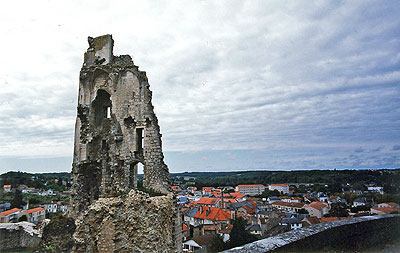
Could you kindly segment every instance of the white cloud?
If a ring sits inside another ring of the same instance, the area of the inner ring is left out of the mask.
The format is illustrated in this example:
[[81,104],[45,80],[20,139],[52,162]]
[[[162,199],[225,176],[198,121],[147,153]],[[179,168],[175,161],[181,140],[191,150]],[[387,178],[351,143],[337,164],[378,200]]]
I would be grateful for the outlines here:
[[[399,141],[399,53],[399,33],[398,6],[395,2],[365,1],[337,2],[287,1],[117,1],[25,1],[23,9],[20,2],[10,2],[0,10],[0,31],[3,35],[0,45],[3,60],[0,71],[0,156],[28,157],[33,156],[71,156],[79,71],[87,45],[86,37],[112,33],[115,41],[114,54],[130,54],[140,69],[146,71],[153,91],[153,101],[163,135],[164,151],[255,149],[274,148],[284,149],[310,147],[316,148],[335,146],[338,150],[396,145]],[[321,158],[321,163],[346,156],[338,151]],[[311,152],[304,154],[304,164],[315,164],[308,158]],[[277,166],[286,159],[282,157],[273,164]],[[373,161],[388,162],[378,157]],[[376,153],[385,155],[383,149]]]

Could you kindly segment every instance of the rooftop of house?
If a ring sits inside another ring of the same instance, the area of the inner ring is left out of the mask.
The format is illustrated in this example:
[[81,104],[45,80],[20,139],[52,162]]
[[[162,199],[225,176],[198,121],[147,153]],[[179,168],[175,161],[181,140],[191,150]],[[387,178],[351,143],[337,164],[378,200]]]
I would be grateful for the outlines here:
[[323,223],[326,222],[329,222],[341,220],[351,219],[353,217],[324,217],[319,220]]
[[306,220],[313,225],[313,224],[317,224],[321,222],[320,219],[314,216],[310,216],[303,219]]
[[5,185],[2,187],[7,188],[11,188],[11,185]]
[[220,199],[216,198],[203,197],[201,198],[197,201],[197,204],[204,205],[213,205],[217,204]]
[[199,207],[199,208],[198,212],[194,215],[194,218],[211,220],[216,221],[225,221],[230,219],[231,217],[230,212],[219,208],[203,206],[204,207]]
[[318,201],[314,201],[316,202],[313,202],[309,204],[308,205],[308,206],[318,210],[322,210],[324,208],[330,206],[327,203]]
[[288,224],[296,224],[301,223],[301,220],[296,218],[282,218],[281,221],[281,223]]
[[284,184],[271,184],[268,186],[275,186],[284,187],[288,187],[288,185]]
[[257,224],[253,224],[255,225],[251,225],[248,229],[250,231],[261,231],[261,226]]
[[371,210],[374,210],[385,213],[386,214],[399,213],[400,211],[400,210],[396,208],[386,207],[373,207],[375,208],[371,208]]
[[40,211],[43,211],[45,209],[41,207],[37,207],[39,208],[35,208],[23,211],[26,213],[32,213]]
[[271,204],[277,206],[281,206],[292,207],[300,208],[304,207],[305,204],[304,203],[290,202],[278,201]]
[[396,207],[400,205],[394,202],[385,202],[383,203],[378,204],[381,205],[387,205]]
[[199,207],[194,207],[196,208],[193,208],[188,211],[187,211],[185,215],[189,217],[194,217],[198,211],[199,209]]
[[8,210],[1,213],[0,212],[0,216],[7,216],[14,213],[21,211],[21,209],[15,208]]
[[255,184],[251,185],[239,185],[237,186],[238,188],[243,187],[266,187],[264,185],[260,184]]

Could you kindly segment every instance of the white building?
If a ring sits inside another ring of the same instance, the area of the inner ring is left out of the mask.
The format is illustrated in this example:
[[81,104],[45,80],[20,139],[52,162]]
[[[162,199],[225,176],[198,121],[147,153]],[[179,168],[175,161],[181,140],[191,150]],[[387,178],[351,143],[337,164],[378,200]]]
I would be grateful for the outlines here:
[[288,194],[289,192],[289,186],[284,184],[270,184],[268,187],[269,190],[272,191],[276,190],[284,194]]
[[265,186],[260,184],[256,184],[258,185],[239,185],[236,187],[236,191],[238,191],[243,195],[248,195],[252,196],[257,195],[261,195],[264,190],[265,190]]
[[58,207],[57,203],[47,203],[43,204],[44,210],[45,208],[46,213],[57,213]]
[[368,191],[370,191],[374,193],[377,193],[384,194],[384,192],[383,187],[375,186],[369,186],[367,187]]

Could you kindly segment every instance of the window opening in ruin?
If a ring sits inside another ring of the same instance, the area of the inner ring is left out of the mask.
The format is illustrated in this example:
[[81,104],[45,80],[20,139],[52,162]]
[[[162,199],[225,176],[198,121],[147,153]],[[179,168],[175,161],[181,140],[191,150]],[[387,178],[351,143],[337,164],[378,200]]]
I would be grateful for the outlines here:
[[109,105],[106,109],[106,118],[109,118],[107,119],[111,118],[111,108]]
[[137,149],[138,151],[142,151],[144,146],[144,129],[142,128],[138,128],[136,129],[137,143]]
[[137,165],[138,168],[137,173],[143,175],[144,173],[144,168],[143,164],[139,162]]
[[92,106],[94,110],[94,116],[95,122],[94,122],[97,126],[101,125],[104,119],[107,118],[111,117],[111,102],[109,93],[104,90],[100,89],[97,92],[97,93],[96,97],[92,104]]
[[144,167],[142,163],[141,162],[138,162],[130,164],[130,176],[129,180],[130,188],[137,188],[138,184],[138,174],[143,174],[144,172]]
[[102,150],[106,150],[107,149],[107,145],[106,140],[102,140],[102,146],[101,144]]

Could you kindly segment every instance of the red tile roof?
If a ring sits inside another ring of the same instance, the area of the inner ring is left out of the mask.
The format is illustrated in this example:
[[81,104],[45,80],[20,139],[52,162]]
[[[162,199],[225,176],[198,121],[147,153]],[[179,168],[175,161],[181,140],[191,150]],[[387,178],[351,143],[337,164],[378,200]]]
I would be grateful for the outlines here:
[[320,219],[322,223],[327,222],[329,222],[341,220],[351,219],[351,217],[324,217]]
[[286,187],[289,185],[281,184],[270,184],[270,186],[277,186]]
[[200,207],[198,211],[194,216],[194,218],[204,219],[216,221],[220,221],[229,220],[231,217],[230,212],[219,208],[203,206],[201,207]]
[[11,185],[4,185],[4,188],[11,188]]
[[8,210],[1,213],[0,212],[0,216],[6,216],[12,214],[16,212],[21,211],[21,209],[15,208]]
[[197,204],[204,205],[213,205],[218,204],[216,203],[220,200],[217,198],[213,198],[204,197],[200,198],[197,202]]
[[308,220],[305,222],[310,223],[313,225],[313,224],[317,224],[321,222],[319,218],[312,216],[310,216],[304,219]]
[[266,187],[264,185],[260,184],[257,184],[253,185],[239,185],[236,187]]
[[324,207],[328,207],[328,204],[324,202],[316,201],[311,203],[307,206],[309,206],[313,208],[318,210],[322,210]]
[[375,208],[371,208],[371,210],[372,212],[372,209],[375,210],[380,211],[378,212],[382,212],[386,214],[390,214],[395,212],[399,213],[400,211],[399,209],[395,208],[386,207],[378,208],[380,207],[375,207]]
[[26,213],[33,213],[38,211],[42,211],[45,209],[41,207],[38,207],[40,208],[36,208],[23,211]]
[[400,205],[394,202],[384,202],[386,203],[381,203],[378,205],[387,205],[392,207],[395,208],[399,206]]
[[183,224],[182,230],[183,232],[188,231],[188,226],[185,224]]
[[236,199],[239,199],[244,197],[245,196],[239,193],[241,192],[236,192],[234,193],[230,193],[230,195]]

